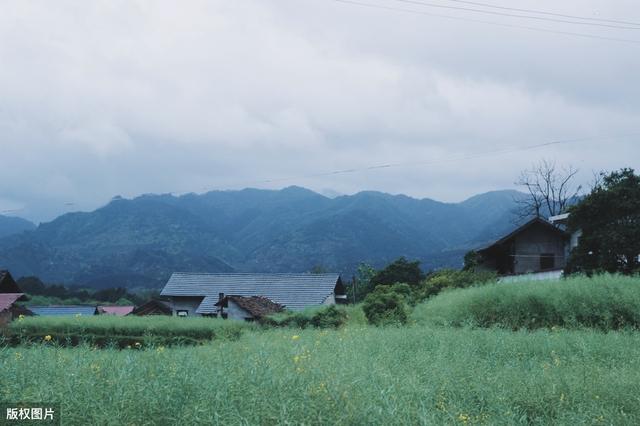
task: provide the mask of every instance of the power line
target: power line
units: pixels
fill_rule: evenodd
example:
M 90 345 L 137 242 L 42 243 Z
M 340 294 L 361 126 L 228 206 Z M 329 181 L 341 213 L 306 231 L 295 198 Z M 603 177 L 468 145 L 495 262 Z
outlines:
M 249 182 L 245 184 L 274 183 L 294 180 L 354 173 L 373 170 L 411 166 L 422 165 L 431 165 L 468 160 L 512 153 L 539 149 L 547 147 L 581 142 L 602 140 L 609 139 L 617 139 L 632 136 L 640 136 L 640 133 L 629 134 L 610 136 L 588 137 L 558 140 L 523 146 L 515 146 L 495 149 L 472 154 L 468 154 L 433 160 L 379 164 L 358 168 L 344 169 L 303 175 L 268 179 Z
M 577 25 L 584 25 L 620 29 L 640 30 L 640 28 L 636 26 L 625 26 L 610 24 L 591 22 L 585 22 L 571 21 L 564 19 L 560 19 L 537 16 L 525 15 L 510 13 L 491 11 L 466 7 L 441 5 L 423 1 L 413 0 L 390 0 L 395 2 L 418 5 L 426 7 L 463 11 L 468 12 L 499 16 L 520 18 L 521 19 L 528 19 Z
M 640 44 L 640 40 L 628 39 L 595 35 L 590 34 L 540 28 L 523 25 L 496 22 L 464 17 L 432 13 L 428 12 L 382 5 L 374 4 L 353 0 L 330 0 L 339 3 L 347 4 L 376 9 L 387 10 L 421 15 L 468 22 L 478 23 L 509 28 L 523 29 L 536 32 L 577 37 L 635 44 Z
M 640 27 L 640 23 L 628 21 L 600 18 L 588 17 L 545 11 L 532 9 L 528 9 L 509 7 L 473 1 L 457 0 L 441 0 L 443 1 L 480 6 L 502 10 L 507 10 L 520 12 L 540 14 L 543 15 L 585 20 L 597 22 L 604 22 L 631 25 Z

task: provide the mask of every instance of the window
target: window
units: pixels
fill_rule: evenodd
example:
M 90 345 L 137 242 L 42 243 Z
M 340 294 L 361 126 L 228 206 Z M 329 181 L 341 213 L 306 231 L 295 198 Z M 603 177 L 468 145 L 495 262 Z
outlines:
M 552 253 L 542 253 L 540 256 L 540 269 L 543 270 L 551 270 L 555 268 L 555 255 Z
M 180 317 L 187 317 L 188 315 L 188 310 L 177 310 L 176 313 L 177 316 Z

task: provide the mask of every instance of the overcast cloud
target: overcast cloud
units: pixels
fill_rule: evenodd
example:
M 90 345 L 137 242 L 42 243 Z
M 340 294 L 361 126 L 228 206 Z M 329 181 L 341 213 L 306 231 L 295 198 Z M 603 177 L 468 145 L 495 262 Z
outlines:
M 139 1 L 21 1 L 0 2 L 0 210 L 39 221 L 66 211 L 95 208 L 116 195 L 130 197 L 147 192 L 203 192 L 209 189 L 278 188 L 295 184 L 319 191 L 331 189 L 345 194 L 370 189 L 454 202 L 487 190 L 512 188 L 519 172 L 539 159 L 549 158 L 581 168 L 583 181 L 595 170 L 640 167 L 640 44 L 539 32 L 366 7 L 327 0 Z M 496 1 L 492 3 L 569 14 L 640 22 L 640 6 L 636 0 Z M 479 15 L 461 11 L 441 10 L 390 0 L 361 0 L 366 3 L 488 21 L 640 41 L 640 29 L 626 30 Z M 576 137 L 593 139 L 525 151 L 512 149 Z M 392 163 L 400 166 L 325 176 L 309 176 L 334 170 L 359 169 Z M 433 0 L 434 4 L 463 6 L 452 1 Z M 508 152 L 474 156 L 506 148 Z

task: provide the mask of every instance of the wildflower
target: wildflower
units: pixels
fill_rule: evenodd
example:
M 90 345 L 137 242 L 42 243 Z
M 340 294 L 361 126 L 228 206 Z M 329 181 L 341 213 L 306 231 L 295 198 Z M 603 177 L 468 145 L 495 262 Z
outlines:
M 469 420 L 469 416 L 465 414 L 461 413 L 462 414 L 459 414 L 458 418 L 462 423 L 466 424 Z
M 297 355 L 293 357 L 293 359 L 294 363 L 298 363 L 300 360 L 300 356 Z
M 141 347 L 141 343 L 140 342 L 136 342 L 134 346 L 137 348 L 140 348 Z
M 47 343 L 48 342 L 52 340 L 52 336 L 50 335 L 46 335 L 45 337 L 44 335 L 44 339 Z
M 157 352 L 160 353 L 164 352 L 165 348 L 164 346 L 161 346 L 157 348 Z
M 75 318 L 80 318 L 81 316 L 80 312 L 79 314 L 78 312 L 75 316 Z
M 23 314 L 20 314 L 18 317 L 18 321 L 23 321 L 25 317 Z
M 561 393 L 560 397 L 560 401 L 563 402 L 565 398 L 565 397 L 564 393 Z
M 294 341 L 299 339 L 301 337 L 298 335 L 294 335 L 290 338 L 293 340 L 294 340 Z

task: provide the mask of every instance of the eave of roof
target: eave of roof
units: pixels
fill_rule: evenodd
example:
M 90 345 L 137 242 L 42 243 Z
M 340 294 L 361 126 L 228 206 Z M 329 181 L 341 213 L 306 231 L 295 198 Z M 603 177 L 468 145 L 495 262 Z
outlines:
M 507 235 L 492 243 L 484 247 L 475 250 L 479 253 L 486 251 L 492 248 L 503 244 L 530 227 L 536 224 L 540 224 L 547 227 L 550 230 L 559 234 L 564 238 L 569 238 L 570 236 L 567 232 L 559 228 L 547 221 L 541 218 L 533 218 L 533 219 L 522 225 L 511 232 Z
M 15 302 L 19 300 L 23 297 L 23 293 L 0 293 L 0 313 L 12 307 Z

